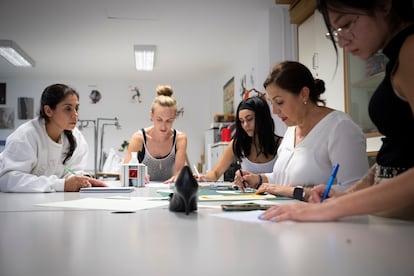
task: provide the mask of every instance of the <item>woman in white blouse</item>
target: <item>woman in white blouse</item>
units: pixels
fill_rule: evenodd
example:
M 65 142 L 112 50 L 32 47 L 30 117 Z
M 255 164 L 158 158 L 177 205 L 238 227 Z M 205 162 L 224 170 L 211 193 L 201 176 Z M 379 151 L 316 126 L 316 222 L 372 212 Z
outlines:
M 345 190 L 362 177 L 368 169 L 368 160 L 366 154 L 366 142 L 363 132 L 350 118 L 347 114 L 325 106 L 325 101 L 320 98 L 321 94 L 326 90 L 323 80 L 315 79 L 309 69 L 301 63 L 290 61 L 286 61 L 275 66 L 264 83 L 268 98 L 271 102 L 274 114 L 278 115 L 288 127 L 278 151 L 278 158 L 271 173 L 253 174 L 247 171 L 243 171 L 243 176 L 236 174 L 236 184 L 243 188 L 243 179 L 249 187 L 257 188 L 257 193 L 265 192 L 277 195 L 291 197 L 301 200 L 307 200 L 306 187 L 310 187 L 327 182 L 334 165 L 338 163 L 340 167 L 334 187 L 340 190 Z

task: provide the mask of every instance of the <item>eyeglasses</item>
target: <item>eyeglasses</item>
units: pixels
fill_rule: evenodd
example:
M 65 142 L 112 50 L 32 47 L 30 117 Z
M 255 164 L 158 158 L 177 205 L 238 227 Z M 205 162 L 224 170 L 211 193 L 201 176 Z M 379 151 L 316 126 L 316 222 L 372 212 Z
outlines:
M 334 30 L 331 31 L 331 33 L 331 34 L 329 32 L 326 33 L 325 36 L 327 39 L 331 39 L 331 35 L 332 33 L 332 36 L 335 42 L 337 43 L 340 37 L 344 39 L 349 41 L 354 39 L 354 34 L 352 33 L 352 29 L 359 18 L 358 14 L 355 18 L 343 26 Z

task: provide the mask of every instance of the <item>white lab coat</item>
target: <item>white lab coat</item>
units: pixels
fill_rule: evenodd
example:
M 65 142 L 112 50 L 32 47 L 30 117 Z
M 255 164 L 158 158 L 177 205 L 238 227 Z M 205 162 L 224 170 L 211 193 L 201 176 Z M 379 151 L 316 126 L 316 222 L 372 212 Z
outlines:
M 64 191 L 64 186 L 65 178 L 70 177 L 70 173 L 66 172 L 63 163 L 64 157 L 69 148 L 69 141 L 63 132 L 61 138 L 61 143 L 54 142 L 47 134 L 45 127 L 45 120 L 36 118 L 25 123 L 19 127 L 7 138 L 4 150 L 0 155 L 0 191 L 5 192 L 45 192 Z M 73 132 L 77 145 L 72 157 L 67 161 L 65 165 L 70 168 L 77 174 L 82 174 L 87 162 L 88 146 L 81 132 L 76 127 Z

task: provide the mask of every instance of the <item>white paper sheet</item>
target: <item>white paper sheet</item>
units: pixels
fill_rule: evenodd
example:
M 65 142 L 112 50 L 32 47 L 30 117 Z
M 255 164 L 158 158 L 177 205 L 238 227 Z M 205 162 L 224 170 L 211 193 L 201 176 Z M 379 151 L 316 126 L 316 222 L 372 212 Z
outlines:
M 41 204 L 36 204 L 36 206 L 69 208 L 84 209 L 110 210 L 115 211 L 123 211 L 132 212 L 140 210 L 158 207 L 165 206 L 169 204 L 169 202 L 165 200 L 154 200 L 154 198 L 136 197 L 113 197 L 111 198 L 82 198 L 84 199 L 66 201 L 45 203 Z
M 226 212 L 211 214 L 211 216 L 214 216 L 222 218 L 251 223 L 270 223 L 270 221 L 267 221 L 258 219 L 258 216 L 264 212 L 265 211 L 259 210 L 255 211 L 240 211 Z
M 168 184 L 161 182 L 154 182 L 150 181 L 152 182 L 145 184 L 146 187 L 164 188 L 168 189 L 170 186 L 170 184 Z

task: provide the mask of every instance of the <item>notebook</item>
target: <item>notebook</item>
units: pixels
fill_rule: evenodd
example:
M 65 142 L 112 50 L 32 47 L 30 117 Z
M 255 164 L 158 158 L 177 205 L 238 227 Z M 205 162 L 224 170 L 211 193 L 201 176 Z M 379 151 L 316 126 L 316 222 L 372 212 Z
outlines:
M 135 187 L 89 187 L 87 188 L 82 188 L 81 187 L 80 192 L 97 193 L 126 193 L 133 192 L 135 189 Z

